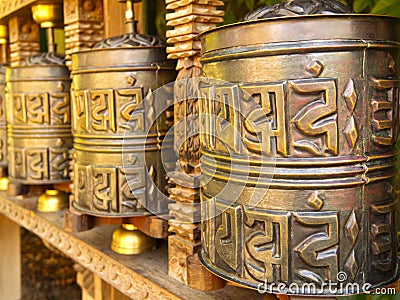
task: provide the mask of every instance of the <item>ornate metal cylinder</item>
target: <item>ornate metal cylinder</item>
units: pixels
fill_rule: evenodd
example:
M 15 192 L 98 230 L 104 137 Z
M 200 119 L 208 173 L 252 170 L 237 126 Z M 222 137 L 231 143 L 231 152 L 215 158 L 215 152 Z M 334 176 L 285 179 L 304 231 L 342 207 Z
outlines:
M 49 184 L 69 181 L 69 151 L 72 147 L 70 104 L 70 87 L 69 70 L 64 66 L 64 61 L 50 54 L 44 54 L 30 59 L 25 66 L 15 67 L 7 69 L 7 87 L 8 91 L 7 102 L 9 176 L 11 181 L 27 184 Z
M 5 92 L 5 74 L 6 72 L 4 67 L 0 67 L 0 168 L 4 168 L 3 169 L 7 168 L 8 164 L 7 159 L 7 123 L 6 119 Z
M 99 48 L 79 52 L 72 55 L 73 93 L 74 179 L 74 197 L 73 206 L 80 211 L 94 215 L 113 217 L 144 215 L 151 213 L 162 213 L 167 211 L 167 201 L 162 201 L 155 186 L 164 191 L 166 184 L 165 172 L 162 166 L 160 153 L 163 136 L 167 130 L 165 118 L 159 118 L 155 127 L 151 120 L 155 117 L 156 106 L 162 103 L 155 103 L 151 95 L 159 87 L 175 79 L 174 63 L 166 59 L 165 48 L 157 38 L 136 34 L 130 34 L 106 40 L 98 45 Z M 170 100 L 163 97 L 162 101 Z M 144 47 L 141 43 L 149 44 Z
M 397 172 L 395 143 L 397 139 L 399 124 L 400 50 L 400 20 L 392 17 L 345 14 L 288 17 L 250 21 L 226 26 L 201 34 L 203 72 L 208 78 L 227 81 L 222 83 L 204 84 L 201 89 L 201 104 L 202 157 L 202 170 L 208 182 L 202 187 L 203 215 L 201 261 L 215 274 L 252 288 L 265 288 L 269 292 L 295 294 L 314 294 L 306 285 L 314 284 L 319 294 L 351 294 L 374 288 L 388 283 L 398 278 L 396 197 L 393 188 L 393 179 Z M 229 184 L 231 193 L 229 198 L 220 191 Z

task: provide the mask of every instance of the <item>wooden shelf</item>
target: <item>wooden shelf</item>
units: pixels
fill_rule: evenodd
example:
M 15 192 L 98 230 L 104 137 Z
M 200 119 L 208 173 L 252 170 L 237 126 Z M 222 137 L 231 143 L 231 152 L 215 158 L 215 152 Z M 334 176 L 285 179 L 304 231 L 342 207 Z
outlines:
M 255 291 L 227 285 L 224 289 L 212 292 L 199 292 L 182 284 L 168 275 L 167 248 L 167 242 L 162 240 L 158 249 L 149 253 L 135 256 L 127 256 L 114 253 L 110 248 L 112 232 L 117 227 L 113 225 L 95 227 L 88 231 L 76 233 L 68 233 L 63 230 L 64 211 L 53 213 L 41 213 L 36 210 L 37 198 L 8 197 L 5 192 L 0 192 L 0 213 L 19 225 L 34 233 L 58 249 L 72 259 L 100 277 L 106 282 L 130 297 L 136 299 L 202 299 L 206 300 L 215 299 L 263 299 L 263 296 Z

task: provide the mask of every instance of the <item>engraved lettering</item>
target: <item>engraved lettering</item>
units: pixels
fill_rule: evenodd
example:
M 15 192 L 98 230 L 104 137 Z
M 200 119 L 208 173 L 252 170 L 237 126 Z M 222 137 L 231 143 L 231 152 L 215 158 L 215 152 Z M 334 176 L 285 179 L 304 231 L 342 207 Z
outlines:
M 19 123 L 23 124 L 26 124 L 27 120 L 26 103 L 26 101 L 25 94 L 21 93 L 15 93 L 13 94 L 12 95 L 12 100 L 14 104 L 14 108 L 13 112 L 14 117 L 14 121 L 17 125 Z
M 384 91 L 386 99 L 380 99 L 377 97 L 371 101 L 373 115 L 372 126 L 375 131 L 373 134 L 373 140 L 377 145 L 385 146 L 394 145 L 397 138 L 398 126 L 398 111 L 397 106 L 399 99 L 399 92 L 400 80 L 382 79 L 372 79 L 378 91 Z
M 49 172 L 48 153 L 48 149 L 28 149 L 28 164 L 30 177 L 33 179 L 39 180 L 48 179 L 49 177 Z
M 240 153 L 241 149 L 241 137 L 240 135 L 241 131 L 240 127 L 241 127 L 239 108 L 239 86 L 229 86 L 227 87 L 220 87 L 215 90 L 215 94 L 217 102 L 220 108 L 217 117 L 215 124 L 216 125 L 215 129 L 216 135 L 224 144 L 228 146 L 237 153 Z
M 72 102 L 73 104 L 74 119 L 73 126 L 74 131 L 78 132 L 82 129 L 86 131 L 89 131 L 89 117 L 87 113 L 88 111 L 88 95 L 87 97 L 88 92 L 86 91 L 76 91 L 74 92 L 73 93 L 74 97 Z
M 238 273 L 241 274 L 242 272 L 242 265 L 241 258 L 242 246 L 239 241 L 239 238 L 242 234 L 242 228 L 240 228 L 240 225 L 242 217 L 241 214 L 242 214 L 241 210 L 239 206 L 235 207 L 231 207 L 224 205 L 220 203 L 216 203 L 216 209 L 221 212 L 222 223 L 217 230 L 215 236 L 215 247 L 218 254 L 227 264 L 229 266 Z
M 118 211 L 117 194 L 117 169 L 113 168 L 99 167 L 93 167 L 93 190 L 95 198 L 93 204 L 96 209 L 110 212 L 113 211 Z
M 145 128 L 143 111 L 143 93 L 141 88 L 132 88 L 130 89 L 118 89 L 116 92 L 116 102 L 121 106 L 120 113 L 122 117 L 124 122 L 122 122 L 118 125 L 122 128 L 132 131 L 140 131 L 144 132 Z
M 327 270 L 326 280 L 335 280 L 338 272 L 338 245 L 339 241 L 338 218 L 337 212 L 312 213 L 306 212 L 297 212 L 292 214 L 300 224 L 316 227 L 326 226 L 326 231 L 318 232 L 310 235 L 297 245 L 294 249 L 305 263 L 311 267 L 325 267 Z M 306 278 L 309 274 L 313 274 L 314 277 L 320 277 L 310 270 L 300 270 L 299 275 Z
M 89 92 L 91 103 L 91 115 L 92 119 L 91 124 L 92 128 L 97 131 L 109 131 L 116 132 L 115 112 L 114 105 L 114 95 L 112 89 L 108 89 L 106 90 L 92 90 Z
M 244 141 L 249 149 L 256 152 L 260 152 L 269 156 L 275 153 L 274 149 L 283 156 L 288 156 L 286 136 L 285 113 L 285 104 L 284 83 L 278 83 L 276 84 L 250 85 L 241 86 L 245 94 L 251 96 L 253 101 L 258 100 L 258 106 L 248 110 L 250 110 L 244 124 L 248 132 L 252 134 L 259 135 L 259 137 L 255 137 L 245 133 Z M 276 147 L 272 144 L 275 143 Z
M 372 221 L 371 228 L 372 241 L 371 245 L 372 249 L 372 254 L 377 257 L 373 261 L 373 266 L 378 269 L 385 272 L 391 270 L 394 262 L 396 245 L 392 230 L 394 222 L 396 203 L 392 202 L 387 204 L 377 205 L 371 205 L 372 214 L 378 218 L 374 221 Z
M 282 281 L 287 282 L 289 279 L 289 270 L 288 255 L 289 249 L 288 245 L 289 237 L 289 213 L 285 212 L 280 213 L 278 212 L 272 213 L 252 211 L 246 208 L 245 213 L 247 226 L 252 227 L 257 222 L 262 222 L 264 230 L 255 232 L 248 236 L 246 242 L 246 248 L 252 258 L 263 263 L 264 268 L 257 267 L 250 261 L 246 261 L 246 267 L 250 274 L 257 280 L 263 282 L 266 280 L 272 282 Z
M 50 124 L 49 100 L 49 93 L 35 93 L 26 95 L 27 101 L 28 121 L 33 123 L 40 124 Z
M 302 94 L 314 94 L 318 95 L 318 99 L 312 102 L 301 109 L 294 118 L 293 121 L 299 130 L 306 135 L 314 136 L 317 135 L 325 134 L 325 142 L 327 150 L 336 155 L 338 154 L 338 137 L 337 114 L 337 94 L 335 82 L 331 79 L 314 79 L 313 81 L 307 80 L 300 80 L 290 81 L 291 85 L 296 92 Z M 318 147 L 314 144 L 310 143 L 306 140 L 297 141 L 297 147 L 308 149 L 315 154 L 322 154 L 325 150 Z
M 70 124 L 71 120 L 70 115 L 70 109 L 69 105 L 70 103 L 69 94 L 67 93 L 54 93 L 50 94 L 50 96 L 51 101 L 52 105 L 52 124 Z

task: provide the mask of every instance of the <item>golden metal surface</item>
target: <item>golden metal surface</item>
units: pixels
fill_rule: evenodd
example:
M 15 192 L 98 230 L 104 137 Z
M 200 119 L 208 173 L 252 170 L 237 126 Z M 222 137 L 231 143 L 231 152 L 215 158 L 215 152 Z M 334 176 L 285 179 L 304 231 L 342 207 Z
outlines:
M 168 100 L 173 98 L 170 94 L 156 100 L 152 92 L 175 79 L 174 62 L 166 60 L 165 44 L 156 37 L 131 32 L 126 34 L 107 39 L 95 45 L 94 49 L 81 51 L 72 55 L 72 106 L 74 146 L 73 168 L 74 172 L 74 200 L 72 204 L 75 208 L 88 214 L 107 216 L 124 216 L 147 215 L 153 213 L 165 213 L 168 208 L 168 200 L 161 194 L 166 191 L 167 180 L 161 160 L 161 151 L 165 134 L 168 129 L 166 112 L 159 112 L 159 107 L 165 107 Z
M 165 172 L 162 166 L 160 155 L 162 140 L 167 128 L 162 119 L 156 129 L 148 119 L 157 114 L 153 106 L 143 106 L 143 99 L 159 87 L 173 80 L 175 76 L 173 64 L 165 62 L 165 47 L 144 47 L 132 48 L 124 47 L 87 50 L 72 55 L 72 73 L 73 77 L 72 104 L 74 147 L 74 207 L 89 214 L 109 216 L 132 216 L 167 211 L 167 203 L 162 201 L 158 191 L 152 186 L 153 181 L 162 192 L 166 184 Z M 132 128 L 131 118 L 138 121 Z
M 151 238 L 138 230 L 135 225 L 129 224 L 123 224 L 114 231 L 112 238 L 112 243 L 111 247 L 113 251 L 120 254 L 131 255 L 145 253 L 155 249 L 157 247 L 157 243 L 155 239 Z
M 0 191 L 6 191 L 8 189 L 8 185 L 9 181 L 8 177 L 1 177 L 0 180 Z
M 48 184 L 69 181 L 69 157 L 68 152 L 72 147 L 70 104 L 70 86 L 69 71 L 64 65 L 52 64 L 53 58 L 46 55 L 31 58 L 33 64 L 7 69 L 7 84 L 8 92 L 7 103 L 9 169 L 10 180 L 26 184 Z
M 38 4 L 40 5 L 36 5 L 32 6 L 32 15 L 34 20 L 38 23 L 39 23 L 42 28 L 47 28 L 62 27 L 63 23 L 63 14 L 62 5 L 58 4 Z
M 38 205 L 37 207 L 38 211 L 45 212 L 54 212 L 62 210 L 67 208 L 68 206 L 68 194 L 64 192 L 56 190 L 46 190 L 45 193 L 41 194 L 39 198 L 38 199 Z
M 5 25 L 0 25 L 0 44 L 6 44 L 8 41 L 8 27 Z
M 248 21 L 211 30 L 201 35 L 203 72 L 210 80 L 201 87 L 200 126 L 202 149 L 201 165 L 205 183 L 202 189 L 203 213 L 201 258 L 206 267 L 219 276 L 253 288 L 266 283 L 283 283 L 286 288 L 278 291 L 273 285 L 269 291 L 283 293 L 302 293 L 287 288 L 293 283 L 299 285 L 312 282 L 326 294 L 355 293 L 338 284 L 357 283 L 361 290 L 366 282 L 374 288 L 388 283 L 398 278 L 397 240 L 397 200 L 392 183 L 396 174 L 397 153 L 395 147 L 398 133 L 400 74 L 400 19 L 388 17 L 357 15 L 325 15 L 281 18 L 277 19 Z M 330 281 L 339 288 L 334 292 L 321 284 Z

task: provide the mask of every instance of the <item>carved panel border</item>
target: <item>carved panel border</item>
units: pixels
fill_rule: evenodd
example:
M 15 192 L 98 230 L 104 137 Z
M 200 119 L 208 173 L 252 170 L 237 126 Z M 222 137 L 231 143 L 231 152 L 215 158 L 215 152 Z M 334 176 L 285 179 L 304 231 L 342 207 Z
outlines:
M 0 193 L 0 212 L 11 220 L 31 231 L 52 245 L 83 266 L 99 276 L 105 281 L 120 290 L 121 292 L 134 299 L 181 299 L 162 287 L 154 283 L 140 274 L 126 267 L 122 264 L 93 247 L 85 243 L 78 238 L 64 231 L 64 230 L 37 214 L 33 211 L 20 206 L 6 197 L 4 193 Z

